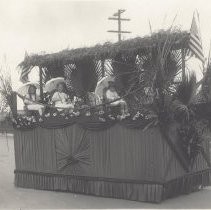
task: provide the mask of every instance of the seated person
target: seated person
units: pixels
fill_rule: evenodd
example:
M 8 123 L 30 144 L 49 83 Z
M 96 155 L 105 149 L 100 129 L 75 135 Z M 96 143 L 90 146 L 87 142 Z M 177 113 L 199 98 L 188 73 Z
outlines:
M 24 103 L 26 105 L 28 110 L 37 111 L 38 111 L 41 116 L 43 113 L 44 107 L 45 109 L 44 105 L 37 104 L 35 103 L 40 101 L 40 97 L 36 94 L 36 88 L 37 90 L 36 86 L 32 85 L 30 85 L 28 89 L 28 94 L 25 96 Z
M 91 113 L 95 113 L 97 111 L 102 111 L 102 107 L 100 106 L 96 106 L 101 104 L 102 104 L 102 103 L 98 95 L 97 95 L 93 92 L 87 92 L 86 96 L 84 97 L 83 104 L 81 104 L 82 112 L 83 113 L 84 111 L 85 115 L 89 116 Z
M 110 103 L 109 106 L 113 107 L 120 106 L 121 111 L 120 109 L 122 115 L 124 116 L 128 114 L 128 110 L 126 102 L 122 99 L 120 99 L 116 101 L 114 101 L 115 100 L 119 98 L 120 98 L 120 97 L 117 92 L 115 86 L 114 82 L 110 81 L 108 82 L 109 84 L 107 91 L 106 89 L 105 96 L 108 102 L 111 102 L 113 103 Z M 113 101 L 115 102 L 113 102 L 111 101 Z
M 64 110 L 66 112 L 73 112 L 74 106 L 74 105 L 71 101 L 66 93 L 64 93 L 64 83 L 60 83 L 57 85 L 57 89 L 55 93 L 53 94 L 52 99 L 51 99 L 58 111 L 62 111 Z
M 88 92 L 89 105 L 92 106 L 94 106 L 102 104 L 101 100 L 99 96 L 93 92 Z

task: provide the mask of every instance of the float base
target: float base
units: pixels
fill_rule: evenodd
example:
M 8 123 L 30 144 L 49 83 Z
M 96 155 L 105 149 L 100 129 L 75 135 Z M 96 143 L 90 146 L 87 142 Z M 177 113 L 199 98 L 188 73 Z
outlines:
M 51 174 L 34 172 L 26 171 L 15 171 L 15 183 L 16 187 L 31 188 L 35 189 L 44 190 L 67 192 L 90 195 L 130 200 L 137 201 L 147 202 L 158 203 L 167 198 L 174 197 L 178 195 L 183 194 L 190 193 L 197 190 L 210 185 L 210 170 L 206 170 L 195 173 L 188 174 L 182 177 L 169 181 L 165 183 L 157 183 L 140 181 L 136 180 L 128 181 L 116 179 L 101 178 L 91 177 L 75 176 L 56 174 Z

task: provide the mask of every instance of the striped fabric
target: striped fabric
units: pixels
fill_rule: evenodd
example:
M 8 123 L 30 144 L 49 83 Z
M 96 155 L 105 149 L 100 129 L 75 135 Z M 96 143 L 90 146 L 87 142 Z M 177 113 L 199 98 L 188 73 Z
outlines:
M 204 56 L 202 46 L 201 38 L 198 26 L 197 25 L 196 19 L 194 14 L 193 18 L 190 31 L 189 50 L 190 48 L 189 54 L 194 55 L 203 62 L 204 62 Z

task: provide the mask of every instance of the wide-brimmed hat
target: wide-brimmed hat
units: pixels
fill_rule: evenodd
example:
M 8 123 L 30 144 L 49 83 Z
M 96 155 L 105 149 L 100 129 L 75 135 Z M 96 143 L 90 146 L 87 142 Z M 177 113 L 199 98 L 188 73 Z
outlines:
M 34 87 L 36 89 L 40 88 L 39 87 L 39 83 L 33 82 L 28 82 L 24 84 L 17 90 L 17 94 L 18 93 L 23 96 L 24 96 L 29 93 L 28 92 L 28 91 L 30 87 Z
M 104 90 L 110 86 L 110 84 L 109 86 L 110 82 L 113 82 L 114 84 L 115 78 L 114 76 L 107 76 L 103 78 L 97 83 L 97 86 L 95 90 L 95 92 L 100 98 L 104 98 L 103 97 Z
M 54 78 L 46 82 L 44 89 L 46 92 L 51 92 L 55 90 L 56 90 L 57 86 L 60 84 L 65 84 L 65 81 L 63 77 L 56 77 L 58 78 Z

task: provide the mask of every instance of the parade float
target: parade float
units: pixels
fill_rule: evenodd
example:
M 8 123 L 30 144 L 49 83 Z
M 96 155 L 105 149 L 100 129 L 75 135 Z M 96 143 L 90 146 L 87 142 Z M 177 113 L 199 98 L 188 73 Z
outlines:
M 119 113 L 112 113 L 109 108 L 109 102 L 104 101 L 100 106 L 104 108 L 99 111 L 99 105 L 92 107 L 81 108 L 80 105 L 75 107 L 75 112 L 70 114 L 53 111 L 46 112 L 41 116 L 18 115 L 14 110 L 13 114 L 15 155 L 15 186 L 19 187 L 36 189 L 68 192 L 98 196 L 150 202 L 160 202 L 165 199 L 182 194 L 191 192 L 210 185 L 210 178 L 209 133 L 209 111 L 208 100 L 192 100 L 195 95 L 195 89 L 196 82 L 193 75 L 185 76 L 186 67 L 185 59 L 189 46 L 190 33 L 182 31 L 169 30 L 159 32 L 143 38 L 139 37 L 116 43 L 107 43 L 88 48 L 68 49 L 57 53 L 40 55 L 26 55 L 24 60 L 20 64 L 22 79 L 26 78 L 31 69 L 36 66 L 39 70 L 40 80 L 40 94 L 43 104 L 51 110 L 51 105 L 47 103 L 43 89 L 43 84 L 50 79 L 64 76 L 68 91 L 83 98 L 89 92 L 95 92 L 100 80 L 105 77 L 112 75 L 120 96 L 127 102 L 129 109 L 129 116 L 122 118 Z M 175 76 L 182 70 L 182 79 L 175 80 Z M 151 90 L 153 94 L 147 94 L 147 89 Z M 88 115 L 86 110 L 91 110 Z

